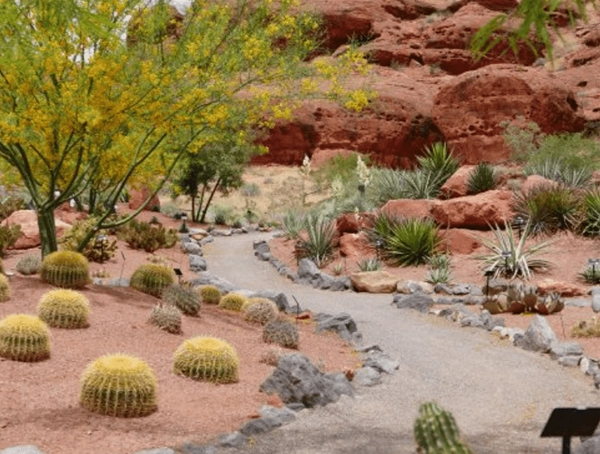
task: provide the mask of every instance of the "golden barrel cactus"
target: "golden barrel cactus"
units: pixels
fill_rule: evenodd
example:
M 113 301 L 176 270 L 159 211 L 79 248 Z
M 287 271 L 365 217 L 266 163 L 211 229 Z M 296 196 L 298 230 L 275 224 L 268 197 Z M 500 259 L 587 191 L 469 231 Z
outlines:
M 88 326 L 89 306 L 89 301 L 82 293 L 68 289 L 52 290 L 44 294 L 39 301 L 37 311 L 39 318 L 52 327 L 56 328 L 75 329 L 84 328 Z
M 82 288 L 91 282 L 89 274 L 89 264 L 87 259 L 81 254 L 77 252 L 67 250 L 54 252 L 46 256 L 42 262 L 40 270 L 40 276 L 42 281 L 58 287 L 75 289 Z
M 139 291 L 158 297 L 160 297 L 166 288 L 174 284 L 175 280 L 175 275 L 172 269 L 162 265 L 152 263 L 142 265 L 135 270 L 130 281 L 130 286 Z
M 45 323 L 36 316 L 25 314 L 11 314 L 0 321 L 0 356 L 6 358 L 13 360 L 27 362 L 35 362 L 44 360 L 50 357 L 50 343 L 49 339 L 50 335 L 49 330 Z
M 233 383 L 238 381 L 239 358 L 236 351 L 230 344 L 223 340 L 217 338 L 204 336 L 199 336 L 187 340 L 177 349 L 174 355 L 174 373 L 188 377 L 196 380 L 207 381 L 217 383 Z
M 4 302 L 10 299 L 10 287 L 8 278 L 3 274 L 0 274 L 0 302 Z
M 216 305 L 220 302 L 222 294 L 219 288 L 213 285 L 204 285 L 199 287 L 199 292 L 201 299 L 202 303 L 208 304 L 212 304 Z
M 228 310 L 236 312 L 240 312 L 243 305 L 247 302 L 247 298 L 240 294 L 233 293 L 229 293 L 221 297 L 218 307 Z

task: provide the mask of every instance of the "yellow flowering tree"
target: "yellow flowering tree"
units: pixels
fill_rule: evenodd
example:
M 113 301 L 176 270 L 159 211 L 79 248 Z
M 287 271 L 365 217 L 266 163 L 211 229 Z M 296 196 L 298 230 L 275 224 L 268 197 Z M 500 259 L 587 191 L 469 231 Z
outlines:
M 227 143 L 247 144 L 246 130 L 273 124 L 276 119 L 289 116 L 296 100 L 320 92 L 314 76 L 329 77 L 327 95 L 335 96 L 352 108 L 360 108 L 368 102 L 362 95 L 345 91 L 340 83 L 342 75 L 367 68 L 361 56 L 351 50 L 338 59 L 316 64 L 306 63 L 318 45 L 320 23 L 310 14 L 299 13 L 295 0 L 218 1 L 196 0 L 183 16 L 161 0 L 150 7 L 142 0 L 3 0 L 0 4 L 0 156 L 3 174 L 26 186 L 37 212 L 44 255 L 57 249 L 53 211 L 61 204 L 86 193 L 104 206 L 113 206 L 127 186 L 144 181 L 156 194 L 179 159 L 187 150 L 209 150 L 208 144 L 220 143 L 227 133 Z M 96 230 L 114 226 L 107 211 L 98 218 Z

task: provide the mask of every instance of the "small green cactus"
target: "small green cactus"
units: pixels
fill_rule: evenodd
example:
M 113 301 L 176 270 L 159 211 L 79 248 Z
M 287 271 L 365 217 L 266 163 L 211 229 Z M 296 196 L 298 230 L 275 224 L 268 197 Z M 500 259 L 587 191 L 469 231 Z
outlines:
M 4 274 L 0 274 L 0 302 L 4 302 L 10 299 L 10 287 L 8 279 Z
M 445 410 L 435 402 L 426 402 L 421 405 L 419 409 L 419 416 L 416 420 L 414 426 L 414 435 L 420 451 L 426 454 L 471 454 L 470 450 L 460 439 L 459 431 L 454 418 L 451 413 Z
M 194 288 L 189 285 L 174 284 L 165 289 L 162 294 L 162 298 L 165 303 L 173 305 L 179 309 L 183 314 L 191 316 L 198 316 L 200 309 L 200 295 Z
M 56 328 L 75 329 L 84 328 L 88 326 L 89 306 L 89 301 L 83 294 L 73 290 L 67 289 L 59 289 L 46 292 L 39 301 L 37 311 L 39 318 L 52 327 Z
M 236 312 L 240 312 L 244 303 L 248 300 L 245 296 L 238 294 L 234 293 L 230 293 L 221 297 L 221 299 L 218 305 L 220 308 Z
M 156 400 L 157 382 L 153 372 L 146 362 L 138 358 L 122 354 L 104 355 L 87 365 L 81 377 L 80 402 L 88 410 L 105 415 L 119 417 L 142 417 L 152 413 L 157 409 Z
M 279 317 L 274 320 L 266 324 L 263 330 L 263 341 L 269 343 L 275 343 L 286 348 L 297 349 L 299 342 L 299 332 L 296 325 L 283 317 Z
M 277 305 L 272 301 L 266 298 L 250 298 L 244 305 L 242 308 L 242 312 L 245 320 L 255 324 L 265 325 L 269 322 L 274 320 L 277 318 L 279 311 Z
M 234 383 L 238 381 L 239 358 L 235 350 L 230 344 L 223 340 L 213 337 L 199 336 L 185 341 L 176 351 L 174 355 L 174 373 L 188 377 L 197 380 L 207 381 L 217 383 Z
M 182 332 L 181 325 L 181 313 L 178 308 L 170 304 L 158 304 L 153 308 L 149 319 L 149 323 L 163 330 L 173 334 L 179 334 Z
M 77 252 L 67 250 L 54 252 L 46 256 L 42 262 L 40 270 L 40 274 L 42 281 L 58 287 L 78 289 L 83 287 L 91 282 L 89 274 L 89 264 L 86 258 L 81 254 Z
M 199 287 L 199 292 L 201 299 L 202 303 L 208 304 L 212 304 L 217 305 L 221 301 L 222 294 L 218 287 L 211 285 L 206 285 Z
M 27 254 L 20 258 L 16 265 L 16 269 L 20 274 L 27 275 L 33 275 L 38 273 L 41 267 L 42 262 L 40 256 L 38 255 Z
M 174 284 L 175 280 L 175 276 L 173 270 L 165 266 L 157 264 L 144 264 L 137 268 L 132 275 L 130 282 L 131 287 L 142 292 L 158 297 L 162 295 L 164 289 Z
M 14 314 L 6 317 L 0 321 L 0 356 L 6 358 L 17 361 L 30 362 L 35 362 L 44 360 L 50 357 L 50 349 L 49 332 L 48 328 L 44 322 L 35 316 L 24 314 Z

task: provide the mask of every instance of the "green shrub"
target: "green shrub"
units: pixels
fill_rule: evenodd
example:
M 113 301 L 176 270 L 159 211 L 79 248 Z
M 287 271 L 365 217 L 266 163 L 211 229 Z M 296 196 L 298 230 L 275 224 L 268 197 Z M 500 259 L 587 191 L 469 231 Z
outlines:
M 516 193 L 513 207 L 516 214 L 529 220 L 532 235 L 550 234 L 560 230 L 573 230 L 578 226 L 580 209 L 580 198 L 574 190 L 564 185 L 554 184 L 550 185 L 539 185 L 526 192 Z
M 200 310 L 201 298 L 199 293 L 190 285 L 174 284 L 164 289 L 162 294 L 162 298 L 165 303 L 172 305 L 179 309 L 183 314 L 191 316 L 197 316 Z
M 325 218 L 314 215 L 309 215 L 306 219 L 306 237 L 301 236 L 298 240 L 295 249 L 296 258 L 299 260 L 303 258 L 309 258 L 320 268 L 331 258 L 334 248 L 334 243 L 337 233 L 335 223 Z
M 89 264 L 86 258 L 82 254 L 72 251 L 59 251 L 48 254 L 43 260 L 40 270 L 40 276 L 42 281 L 58 287 L 78 289 L 82 288 L 90 282 L 89 269 Z
M 0 274 L 0 302 L 4 302 L 10 299 L 10 287 L 8 279 L 4 274 Z
M 218 307 L 223 309 L 232 311 L 236 312 L 240 312 L 244 303 L 246 303 L 247 299 L 245 296 L 238 294 L 234 293 L 230 293 L 221 297 Z
M 173 334 L 179 334 L 182 332 L 181 325 L 181 313 L 178 308 L 170 304 L 165 304 L 159 303 L 153 308 L 149 319 L 149 323 L 163 330 Z
M 452 154 L 447 148 L 445 143 L 438 142 L 425 149 L 425 155 L 417 158 L 419 168 L 427 173 L 431 174 L 437 182 L 440 188 L 458 169 L 460 164 L 458 160 L 452 156 Z
M 372 168 L 372 180 L 369 188 L 370 190 L 370 196 L 378 205 L 382 205 L 391 200 L 406 198 L 406 191 L 404 183 L 407 172 L 400 170 L 395 170 L 387 168 Z
M 245 320 L 257 324 L 264 325 L 277 318 L 279 311 L 277 305 L 271 300 L 264 298 L 250 298 L 242 308 L 242 312 Z
M 0 356 L 11 360 L 27 362 L 35 362 L 44 360 L 50 357 L 50 343 L 49 338 L 50 334 L 48 328 L 44 322 L 37 317 L 25 314 L 11 314 L 0 321 Z
M 427 262 L 429 269 L 426 277 L 426 281 L 432 284 L 446 284 L 451 281 L 450 260 L 450 256 L 447 254 L 438 254 L 431 256 Z
M 381 261 L 379 259 L 370 257 L 372 258 L 367 258 L 360 260 L 357 264 L 359 271 L 364 272 L 368 272 L 377 271 L 381 269 L 382 265 Z
M 459 430 L 451 413 L 445 410 L 434 402 L 426 402 L 421 405 L 419 409 L 419 415 L 414 424 L 414 433 L 415 439 L 421 451 L 427 454 L 471 454 L 471 450 L 461 441 Z
M 199 336 L 185 341 L 176 351 L 174 355 L 174 365 L 173 369 L 174 373 L 188 377 L 197 380 L 219 383 L 234 383 L 238 381 L 239 371 L 239 359 L 236 351 L 230 344 L 223 340 L 212 337 Z
M 212 210 L 213 218 L 213 222 L 218 225 L 226 225 L 231 220 L 233 213 L 233 209 L 231 206 L 219 205 L 213 205 Z
M 486 163 L 480 163 L 470 172 L 467 182 L 467 190 L 468 194 L 477 194 L 494 189 L 497 184 L 497 174 L 493 166 Z
M 140 359 L 132 356 L 121 354 L 114 354 L 100 357 L 88 365 L 81 376 L 80 402 L 82 406 L 93 412 L 114 417 L 140 417 L 149 415 L 157 409 L 156 399 L 157 389 L 157 380 L 152 370 L 147 363 Z
M 0 225 L 0 256 L 4 256 L 5 251 L 14 245 L 21 235 L 21 227 L 17 224 L 12 225 Z
M 296 325 L 285 318 L 279 317 L 274 320 L 269 322 L 264 326 L 263 333 L 263 341 L 267 343 L 275 343 L 286 348 L 297 349 L 299 342 L 299 332 Z
M 174 229 L 166 229 L 159 221 L 141 222 L 134 219 L 127 224 L 119 229 L 117 233 L 118 237 L 127 243 L 131 248 L 145 251 L 150 253 L 162 248 L 171 248 L 177 243 L 177 231 Z
M 298 239 L 301 231 L 305 228 L 305 221 L 306 219 L 304 214 L 295 210 L 288 210 L 284 215 L 282 220 L 282 224 L 283 231 L 285 235 L 288 239 Z
M 539 175 L 551 180 L 564 184 L 565 186 L 579 188 L 587 186 L 593 175 L 593 171 L 590 167 L 574 168 L 568 167 L 561 158 L 551 157 L 544 161 L 535 163 L 531 163 L 525 166 L 523 170 L 526 175 Z
M 203 285 L 205 286 L 200 286 L 198 291 L 200 295 L 201 301 L 202 303 L 207 304 L 218 305 L 221 299 L 222 294 L 219 288 L 215 286 L 211 285 Z
M 20 258 L 16 265 L 16 270 L 20 273 L 24 275 L 32 275 L 37 274 L 41 267 L 42 260 L 39 255 L 27 254 Z
M 583 234 L 592 236 L 600 234 L 600 189 L 594 188 L 585 193 L 583 197 L 582 208 L 582 217 L 583 217 L 581 229 Z
M 118 247 L 116 239 L 111 239 L 106 235 L 97 235 L 89 241 L 81 252 L 89 261 L 102 263 L 114 257 Z M 81 242 L 91 231 L 95 231 L 96 227 L 96 219 L 92 218 L 75 221 L 71 229 L 61 237 L 62 248 L 66 250 L 77 251 L 78 247 Z
M 172 269 L 162 265 L 156 264 L 144 264 L 137 268 L 134 272 L 130 280 L 130 286 L 137 290 L 157 297 L 161 296 L 164 289 L 174 284 L 175 280 L 175 276 Z
M 89 306 L 89 302 L 84 294 L 68 289 L 51 290 L 44 294 L 41 298 L 38 304 L 37 311 L 39 318 L 50 326 L 55 328 L 74 329 L 84 328 L 88 326 Z
M 357 170 L 358 158 L 360 157 L 364 164 L 368 165 L 370 162 L 370 157 L 367 155 L 362 155 L 358 153 L 352 153 L 345 156 L 341 154 L 337 154 L 323 165 L 316 171 L 314 176 L 317 183 L 321 186 L 331 185 L 336 178 L 345 186 L 352 186 L 356 187 L 358 183 L 357 176 Z
M 11 195 L 8 195 L 0 201 L 0 221 L 1 221 L 7 218 L 14 212 L 20 210 L 25 209 L 25 202 L 23 198 Z

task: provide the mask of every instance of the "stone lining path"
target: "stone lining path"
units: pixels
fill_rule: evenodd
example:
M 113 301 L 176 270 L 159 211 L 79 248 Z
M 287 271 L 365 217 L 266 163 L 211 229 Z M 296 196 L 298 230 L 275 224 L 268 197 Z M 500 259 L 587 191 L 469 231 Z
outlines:
M 261 262 L 254 257 L 252 247 L 253 240 L 268 238 L 269 234 L 249 234 L 217 239 L 204 247 L 209 272 L 250 290 L 275 290 L 284 292 L 292 304 L 294 295 L 304 308 L 317 312 L 349 312 L 357 323 L 366 343 L 376 343 L 388 354 L 400 362 L 400 368 L 395 374 L 385 377 L 383 384 L 370 388 L 360 388 L 355 399 L 344 397 L 337 403 L 324 407 L 300 412 L 295 422 L 255 439 L 253 444 L 243 449 L 220 449 L 222 453 L 237 452 L 272 454 L 284 452 L 291 454 L 336 453 L 412 453 L 415 449 L 412 426 L 420 404 L 427 400 L 435 400 L 453 413 L 464 436 L 476 454 L 503 454 L 560 452 L 560 439 L 540 439 L 539 435 L 553 407 L 598 406 L 600 393 L 595 390 L 591 381 L 578 370 L 563 368 L 547 356 L 518 349 L 482 330 L 459 327 L 455 324 L 411 311 L 400 310 L 391 305 L 393 296 L 321 291 L 298 285 L 279 275 L 268 262 Z M 580 444 L 578 440 L 572 440 L 574 449 Z

